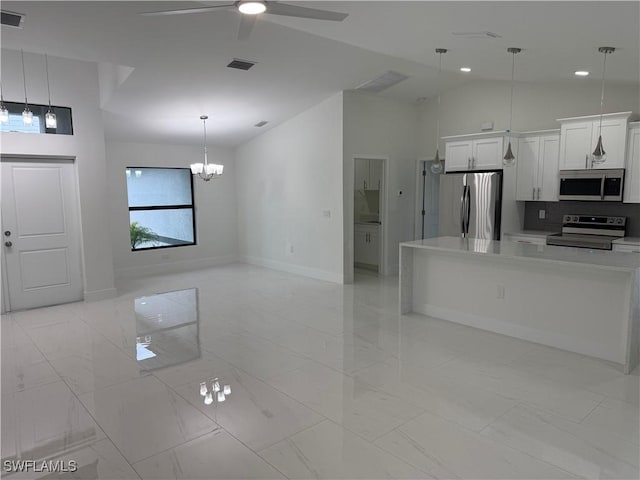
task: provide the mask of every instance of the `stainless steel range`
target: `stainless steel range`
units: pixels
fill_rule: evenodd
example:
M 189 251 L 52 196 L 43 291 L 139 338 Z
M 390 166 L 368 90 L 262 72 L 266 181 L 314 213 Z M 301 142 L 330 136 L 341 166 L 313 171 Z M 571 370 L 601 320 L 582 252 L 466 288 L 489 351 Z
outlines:
M 612 241 L 625 236 L 626 224 L 626 217 L 593 216 L 577 215 L 563 215 L 563 221 L 562 232 L 550 235 L 546 237 L 546 241 L 547 245 L 554 245 L 606 250 L 612 250 Z

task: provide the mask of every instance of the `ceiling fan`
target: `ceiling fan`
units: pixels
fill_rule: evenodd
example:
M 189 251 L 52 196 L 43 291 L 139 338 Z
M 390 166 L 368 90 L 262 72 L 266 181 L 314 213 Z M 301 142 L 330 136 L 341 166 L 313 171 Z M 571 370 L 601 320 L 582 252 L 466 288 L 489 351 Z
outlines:
M 239 0 L 229 4 L 190 8 L 148 12 L 141 13 L 141 15 L 148 16 L 154 16 L 175 15 L 197 13 L 204 13 L 220 9 L 235 9 L 241 13 L 241 20 L 238 35 L 238 39 L 243 40 L 248 38 L 255 24 L 258 14 L 265 14 L 287 16 L 312 19 L 316 20 L 339 21 L 343 21 L 349 14 L 304 7 L 272 1 L 256 0 Z

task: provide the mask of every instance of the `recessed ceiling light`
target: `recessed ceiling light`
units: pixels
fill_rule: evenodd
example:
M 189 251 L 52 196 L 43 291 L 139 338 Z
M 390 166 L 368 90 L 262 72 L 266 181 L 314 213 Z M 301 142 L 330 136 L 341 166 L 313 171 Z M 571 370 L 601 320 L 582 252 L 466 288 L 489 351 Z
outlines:
M 237 7 L 240 12 L 244 14 L 253 15 L 262 13 L 266 11 L 266 4 L 262 1 L 240 1 Z
M 467 73 L 471 72 L 471 68 L 467 67 L 461 67 L 460 70 L 462 72 Z
M 576 71 L 573 73 L 577 76 L 588 76 L 590 72 L 586 71 Z

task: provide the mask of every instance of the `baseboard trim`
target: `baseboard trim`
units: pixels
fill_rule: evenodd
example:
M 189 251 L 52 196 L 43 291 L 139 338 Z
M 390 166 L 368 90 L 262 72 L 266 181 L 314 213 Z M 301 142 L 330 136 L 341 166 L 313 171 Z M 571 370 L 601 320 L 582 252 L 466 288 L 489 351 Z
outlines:
M 298 275 L 339 284 L 343 284 L 344 280 L 343 276 L 335 273 L 303 266 L 257 257 L 249 256 L 241 256 L 239 260 L 249 264 L 286 272 Z
M 230 264 L 238 261 L 237 255 L 228 255 L 226 256 L 210 257 L 169 262 L 146 265 L 127 267 L 115 267 L 115 274 L 116 279 L 121 279 L 141 277 L 151 275 L 176 273 Z
M 421 314 L 442 319 L 488 331 L 529 341 L 613 362 L 619 365 L 624 365 L 624 353 L 621 352 L 622 357 L 616 358 L 610 350 L 606 351 L 596 343 L 582 341 L 571 336 L 542 331 L 500 320 L 469 313 L 456 311 L 446 308 L 429 304 L 414 305 L 414 311 Z
M 109 288 L 107 289 L 98 290 L 92 291 L 84 291 L 83 293 L 84 297 L 84 301 L 89 302 L 104 300 L 116 297 L 117 296 L 117 292 L 116 288 Z

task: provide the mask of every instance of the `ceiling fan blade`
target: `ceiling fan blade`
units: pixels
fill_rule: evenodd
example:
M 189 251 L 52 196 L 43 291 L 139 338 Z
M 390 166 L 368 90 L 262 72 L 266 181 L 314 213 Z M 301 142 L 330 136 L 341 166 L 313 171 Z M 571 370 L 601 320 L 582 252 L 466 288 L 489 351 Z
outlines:
M 223 5 L 218 5 L 214 6 L 193 8 L 186 9 L 168 10 L 162 11 L 142 12 L 138 15 L 147 16 L 154 16 L 177 15 L 184 14 L 201 13 L 205 13 L 215 9 L 224 8 L 234 7 L 236 4 L 227 4 Z
M 257 15 L 240 15 L 241 18 L 238 33 L 238 40 L 244 40 L 248 39 L 255 24 L 257 20 Z
M 266 2 L 267 9 L 265 13 L 276 15 L 288 16 L 321 20 L 338 21 L 343 21 L 349 14 L 330 11 L 310 8 L 275 2 Z

